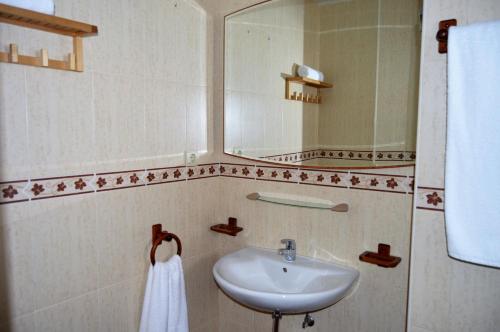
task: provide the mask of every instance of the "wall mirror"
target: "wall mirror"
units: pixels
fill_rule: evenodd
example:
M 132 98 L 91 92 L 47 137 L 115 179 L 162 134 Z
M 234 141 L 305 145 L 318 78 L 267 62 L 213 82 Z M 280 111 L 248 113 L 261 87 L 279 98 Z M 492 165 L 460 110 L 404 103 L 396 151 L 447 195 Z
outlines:
M 414 165 L 415 157 L 421 29 L 421 0 L 271 0 L 228 15 L 225 19 L 224 50 L 224 152 L 228 154 L 263 161 L 298 165 L 302 167 L 341 168 L 363 168 Z M 316 69 L 307 71 L 303 65 Z

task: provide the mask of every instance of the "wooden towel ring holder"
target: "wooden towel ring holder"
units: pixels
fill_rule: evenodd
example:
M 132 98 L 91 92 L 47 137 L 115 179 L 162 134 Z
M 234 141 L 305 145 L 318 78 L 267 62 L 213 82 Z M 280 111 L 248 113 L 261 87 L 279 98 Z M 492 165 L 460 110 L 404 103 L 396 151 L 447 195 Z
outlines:
M 162 231 L 162 224 L 156 224 L 152 226 L 152 246 L 150 254 L 151 263 L 154 267 L 155 263 L 155 253 L 158 246 L 164 241 L 171 242 L 169 241 L 175 240 L 177 247 L 177 255 L 181 256 L 182 250 L 182 245 L 180 240 L 176 234 L 172 233 L 167 232 L 169 231 Z

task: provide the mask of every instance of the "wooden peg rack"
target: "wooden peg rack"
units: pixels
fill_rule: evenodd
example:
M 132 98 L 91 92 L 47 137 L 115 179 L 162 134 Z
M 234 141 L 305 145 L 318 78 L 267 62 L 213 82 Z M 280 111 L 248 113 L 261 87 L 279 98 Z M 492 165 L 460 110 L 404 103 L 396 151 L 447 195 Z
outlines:
M 21 55 L 16 44 L 10 44 L 9 52 L 0 52 L 0 62 L 4 62 L 71 71 L 83 72 L 83 48 L 82 37 L 93 36 L 97 34 L 98 30 L 96 26 L 51 15 L 41 13 L 16 7 L 0 4 L 0 23 L 5 23 L 44 31 L 72 37 L 73 39 L 73 52 L 69 53 L 66 61 L 50 59 L 48 53 L 48 49 L 41 49 L 39 54 L 35 56 Z
M 332 84 L 325 82 L 297 76 L 289 76 L 285 74 L 282 74 L 285 80 L 285 99 L 292 100 L 301 101 L 305 103 L 309 103 L 320 104 L 322 100 L 320 93 L 320 89 L 327 88 L 332 88 L 333 86 Z M 316 88 L 317 93 L 314 95 L 308 93 L 306 94 L 294 92 L 292 93 L 290 89 L 290 83 L 294 83 L 312 87 Z

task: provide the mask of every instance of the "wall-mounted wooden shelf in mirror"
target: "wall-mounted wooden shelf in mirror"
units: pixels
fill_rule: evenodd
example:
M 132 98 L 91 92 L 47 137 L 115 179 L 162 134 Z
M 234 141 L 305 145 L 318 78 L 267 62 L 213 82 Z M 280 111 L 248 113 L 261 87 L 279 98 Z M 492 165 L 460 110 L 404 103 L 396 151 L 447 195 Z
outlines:
M 371 9 L 355 0 L 347 1 L 270 0 L 225 16 L 224 44 L 224 152 L 229 155 L 265 163 L 285 164 L 305 168 L 363 169 L 414 166 L 416 157 L 415 151 L 418 97 L 420 52 L 420 0 L 405 0 L 405 14 L 398 18 L 398 26 L 393 25 L 387 18 L 391 15 L 384 6 L 375 6 Z M 338 17 L 358 17 L 362 20 L 339 20 Z M 401 172 L 412 172 L 410 167 Z
M 333 87 L 333 84 L 304 77 L 287 75 L 288 74 L 282 74 L 282 76 L 285 80 L 285 99 L 292 100 L 300 101 L 304 102 L 309 103 L 321 104 L 321 100 L 320 89 L 331 88 Z M 296 91 L 292 92 L 290 88 L 291 84 L 289 83 L 294 83 L 311 87 L 316 88 L 316 94 L 306 93 Z

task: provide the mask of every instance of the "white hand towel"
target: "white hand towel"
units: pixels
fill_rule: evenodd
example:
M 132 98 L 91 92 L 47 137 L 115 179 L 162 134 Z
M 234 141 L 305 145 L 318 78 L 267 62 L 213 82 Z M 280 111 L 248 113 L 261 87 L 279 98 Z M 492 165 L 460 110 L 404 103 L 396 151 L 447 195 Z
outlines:
M 301 77 L 308 78 L 315 80 L 322 81 L 324 80 L 324 74 L 318 70 L 312 68 L 305 65 L 302 65 L 297 67 L 297 75 Z
M 188 332 L 188 319 L 184 280 L 181 258 L 177 254 L 166 262 L 157 262 L 154 266 L 150 265 L 144 299 L 140 327 L 140 332 Z
M 446 229 L 449 255 L 461 260 L 491 266 L 500 267 L 500 151 L 499 147 L 500 137 L 500 21 L 496 21 L 451 28 L 449 32 L 448 49 L 448 111 L 445 185 L 446 205 L 445 209 Z
M 55 11 L 54 2 L 53 0 L 0 0 L 0 4 L 1 3 L 12 6 L 30 10 L 39 12 L 51 15 L 54 15 Z

